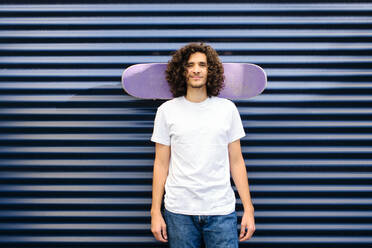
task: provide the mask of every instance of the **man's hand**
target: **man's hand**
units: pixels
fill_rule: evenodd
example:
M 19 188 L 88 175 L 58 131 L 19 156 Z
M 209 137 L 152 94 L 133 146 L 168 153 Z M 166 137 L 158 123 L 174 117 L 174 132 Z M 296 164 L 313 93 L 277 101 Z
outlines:
M 160 212 L 159 213 L 151 215 L 151 230 L 156 240 L 163 242 L 168 242 L 166 227 L 166 224 Z
M 245 241 L 251 238 L 255 230 L 254 211 L 244 211 L 244 212 L 241 223 L 241 229 L 239 239 L 239 241 Z

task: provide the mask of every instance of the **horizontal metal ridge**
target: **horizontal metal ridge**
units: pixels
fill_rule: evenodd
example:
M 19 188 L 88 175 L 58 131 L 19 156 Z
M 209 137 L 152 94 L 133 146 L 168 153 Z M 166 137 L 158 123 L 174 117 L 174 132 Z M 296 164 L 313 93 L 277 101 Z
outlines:
M 59 167 L 67 167 L 71 166 L 78 167 L 82 167 L 88 170 L 90 166 L 93 172 L 98 166 L 103 168 L 112 167 L 124 167 L 128 166 L 147 167 L 153 167 L 153 159 L 113 159 L 86 159 L 82 160 L 76 159 L 65 159 L 0 159 L 0 166 L 12 166 L 9 168 L 15 168 L 19 166 L 32 167 L 32 166 L 47 167 L 51 166 L 56 169 Z M 363 166 L 368 167 L 372 166 L 372 159 L 313 159 L 310 160 L 306 159 L 256 159 L 246 158 L 245 160 L 247 167 L 258 166 L 262 167 L 269 166 L 274 166 L 278 167 L 289 166 L 296 167 L 296 166 L 318 167 L 329 166 L 342 168 L 346 166 Z
M 246 12 L 269 11 L 273 12 L 302 11 L 310 12 L 325 11 L 357 11 L 361 12 L 371 10 L 372 6 L 370 3 L 297 3 L 272 3 L 268 4 L 260 3 L 251 3 L 247 4 L 241 3 L 231 3 L 227 4 L 221 3 L 205 4 L 207 3 L 179 4 L 160 4 L 155 3 L 151 4 L 53 4 L 47 5 L 43 4 L 23 5 L 3 5 L 0 12 L 93 12 L 137 12 L 204 12 L 217 11 Z
M 7 230 L 5 231 L 14 230 L 30 230 L 37 231 L 46 230 L 138 230 L 150 230 L 150 224 L 132 223 L 125 224 L 109 223 L 106 224 L 98 223 L 47 223 L 49 224 L 43 223 L 11 223 L 9 224 L 0 224 L 0 230 Z M 349 224 L 349 226 L 345 224 L 345 229 L 358 229 L 358 227 L 362 227 L 364 225 L 353 225 Z M 337 225 L 332 229 L 337 229 Z M 368 229 L 367 225 L 364 229 Z
M 27 178 L 50 179 L 54 178 L 55 179 L 59 178 L 66 179 L 70 178 L 70 179 L 74 178 L 85 179 L 116 179 L 114 178 L 121 179 L 152 179 L 152 172 L 65 172 L 13 172 L 1 171 L 0 178 L 5 179 L 5 178 L 10 179 L 22 178 L 26 179 Z
M 255 209 L 255 216 L 260 217 L 290 217 L 288 218 L 295 217 L 302 217 L 300 218 L 309 217 L 307 218 L 322 217 L 332 218 L 347 217 L 351 218 L 358 217 L 372 217 L 372 211 L 366 211 L 362 210 L 358 211 L 317 211 L 319 210 L 313 211 L 292 211 L 288 210 L 278 211 L 256 211 Z M 13 213 L 17 215 L 17 212 Z M 66 214 L 68 214 L 67 211 Z
M 125 205 L 136 204 L 147 204 L 147 205 L 151 203 L 151 199 L 147 198 L 140 198 L 118 197 L 80 197 L 64 198 L 66 197 L 56 198 L 50 197 L 46 198 L 32 197 L 33 198 L 25 197 L 15 197 L 9 198 L 3 197 L 0 202 L 0 206 L 10 204 L 68 204 L 72 204 L 70 205 L 79 204 L 99 205 L 102 204 L 106 205 L 115 204 Z
M 150 217 L 150 211 L 138 211 L 132 210 L 128 211 L 112 210 L 103 211 L 89 210 L 67 210 L 63 211 L 59 210 L 47 210 L 43 211 L 31 210 L 5 210 L 0 212 L 0 218 L 6 217 L 15 218 L 26 218 L 33 217 L 38 218 L 63 217 L 93 218 L 116 217 L 135 217 L 139 218 L 141 217 L 146 218 Z M 282 210 L 278 211 L 269 211 L 255 210 L 255 216 L 258 217 L 283 218 L 281 217 L 290 218 L 311 218 L 318 217 L 337 218 L 344 217 L 348 218 L 363 217 L 368 218 L 372 217 L 372 211 L 367 211 L 363 210 L 357 211 L 321 211 L 317 210 L 311 211 Z M 237 216 L 242 216 L 242 211 L 237 211 Z
M 0 134 L 0 140 L 5 141 L 53 141 L 86 141 L 119 141 L 147 141 L 150 139 L 151 133 L 142 133 L 138 132 L 134 133 L 111 133 L 109 134 L 93 133 L 84 134 L 68 133 L 67 132 L 62 134 L 58 133 L 40 134 L 41 133 L 31 134 Z M 301 140 L 305 141 L 314 140 L 361 140 L 372 140 L 372 134 L 347 134 L 343 133 L 321 134 L 297 133 L 290 133 L 282 134 L 274 133 L 256 134 L 248 133 L 242 140 L 271 140 L 275 141 L 280 140 L 284 141 L 291 140 Z
M 267 121 L 261 121 L 245 120 L 247 121 L 243 121 L 243 125 L 248 128 L 251 127 L 271 128 L 278 127 L 292 127 L 290 128 L 297 127 L 307 127 L 311 128 L 324 127 L 333 127 L 331 128 L 340 127 L 372 127 L 372 121 L 356 121 L 358 120 L 352 121 L 332 121 L 328 120 L 320 121 L 287 121 L 283 120 L 279 121 L 275 121 L 271 120 Z M 17 123 L 15 123 L 11 125 L 17 125 Z M 4 123 L 0 122 L 3 126 Z M 57 122 L 56 124 L 55 122 L 56 126 L 58 126 Z
M 66 192 L 70 193 L 75 192 L 108 192 L 106 193 L 113 192 L 146 192 L 151 193 L 152 188 L 151 185 L 141 185 L 137 184 L 133 185 L 109 185 L 111 184 L 103 185 L 59 185 L 51 185 L 46 184 L 42 185 L 1 185 L 0 192 L 46 192 Z M 368 191 L 367 186 L 364 190 L 363 187 L 355 187 L 354 191 Z M 337 191 L 336 187 L 333 191 Z M 351 192 L 354 189 L 350 189 Z M 339 189 L 342 191 L 342 188 Z
M 62 82 L 26 82 L 22 81 L 16 82 L 8 82 L 4 80 L 0 85 L 0 90 L 38 90 L 46 92 L 48 90 L 69 90 L 72 92 L 75 90 L 87 90 L 91 89 L 108 90 L 122 90 L 123 88 L 121 83 L 117 81 L 105 81 L 101 82 L 87 81 L 80 81 L 72 82 L 68 81 Z M 372 83 L 366 82 L 347 82 L 341 81 L 337 82 L 325 81 L 290 81 L 286 82 L 280 81 L 273 81 L 273 80 L 269 82 L 265 90 L 295 90 L 299 89 L 304 90 L 330 90 L 334 89 L 337 90 L 360 89 L 372 89 Z
M 337 167 L 350 166 L 354 166 L 361 165 L 368 166 L 372 165 L 372 160 L 366 159 L 317 159 L 315 158 L 310 160 L 298 159 L 247 159 L 246 162 L 248 166 L 254 165 L 259 166 L 279 166 L 277 167 L 286 166 L 296 166 L 300 165 L 305 166 L 332 166 Z
M 102 65 L 109 64 L 116 65 L 146 63 L 166 63 L 172 58 L 169 56 L 145 56 L 134 55 L 132 56 L 23 56 L 5 57 L 0 60 L 0 65 L 11 65 L 15 64 L 30 65 L 41 65 L 39 66 L 54 64 L 62 65 L 69 64 L 90 64 Z M 288 56 L 282 55 L 270 55 L 272 56 L 264 55 L 257 56 L 241 55 L 231 56 L 221 55 L 220 57 L 223 62 L 236 63 L 253 63 L 278 64 L 290 66 L 291 65 L 295 65 L 299 63 L 310 64 L 327 64 L 331 63 L 335 64 L 354 63 L 372 63 L 372 56 L 348 56 L 342 55 L 334 56 L 336 55 L 326 56 L 327 55 L 320 56 L 314 55 L 300 56 L 292 55 Z
M 18 108 L 2 108 L 0 115 L 27 115 L 29 116 L 42 114 L 47 115 L 94 115 L 100 116 L 105 115 L 115 115 L 119 114 L 124 115 L 133 115 L 150 116 L 155 117 L 155 111 L 156 107 L 150 108 L 119 108 L 115 107 L 109 108 L 57 108 L 53 107 L 37 108 L 27 108 L 22 107 Z M 291 108 L 281 107 L 250 107 L 248 108 L 238 107 L 240 114 L 244 116 L 245 115 L 295 115 L 301 114 L 302 115 L 334 115 L 338 114 L 347 115 L 355 115 L 364 114 L 368 115 L 372 113 L 372 109 L 368 108 L 357 108 L 353 107 L 345 108 L 323 108 L 311 107 L 307 108 L 295 107 Z
M 24 26 L 35 25 L 45 26 L 56 25 L 90 25 L 128 25 L 132 26 L 141 25 L 244 25 L 265 24 L 276 25 L 281 24 L 292 25 L 307 24 L 305 25 L 316 24 L 325 24 L 329 25 L 336 24 L 372 24 L 372 18 L 369 16 L 352 16 L 352 12 L 349 16 L 319 16 L 315 18 L 311 16 L 246 16 L 243 17 L 239 16 L 236 17 L 232 16 L 217 17 L 209 16 L 190 17 L 178 16 L 157 17 L 159 16 L 123 17 L 107 17 L 103 16 L 99 17 L 24 17 L 0 18 L 0 26 L 15 25 L 20 25 Z
M 123 146 L 104 146 L 100 147 L 94 146 L 96 147 L 87 146 L 89 147 L 75 146 L 68 146 L 48 147 L 50 146 L 45 147 L 41 146 L 37 147 L 12 146 L 14 147 L 6 146 L 2 146 L 0 149 L 0 153 L 5 153 L 9 154 L 14 153 L 56 153 L 82 153 L 101 154 L 108 153 L 115 154 L 113 153 L 124 154 L 128 154 L 128 153 L 140 155 L 148 153 L 148 154 L 152 154 L 154 151 L 154 147 L 139 147 L 131 146 L 133 147 Z
M 19 89 L 24 89 L 29 90 L 33 89 L 38 90 L 72 90 L 89 89 L 93 88 L 106 89 L 117 89 L 122 90 L 123 88 L 120 82 L 116 81 L 95 82 L 93 81 L 85 82 L 81 81 L 71 82 L 26 82 L 7 82 L 3 81 L 0 85 L 0 90 Z M 367 83 L 364 87 L 368 87 Z M 347 84 L 344 85 L 347 87 Z M 371 86 L 372 89 L 372 83 Z
M 103 128 L 112 127 L 118 127 L 122 128 L 126 127 L 149 128 L 153 129 L 153 121 L 147 121 L 130 120 L 126 121 L 0 121 L 0 127 L 4 128 L 5 127 L 54 127 L 58 128 L 75 127 L 87 128 L 96 127 L 105 127 Z M 362 122 L 360 126 L 369 126 L 364 124 Z M 356 123 L 355 125 L 359 126 Z M 372 125 L 372 121 L 370 124 Z
M 112 210 L 103 211 L 85 210 L 66 210 L 62 211 L 56 210 L 47 210 L 43 211 L 31 210 L 5 210 L 0 212 L 0 218 L 3 217 L 39 217 L 37 218 L 57 217 L 98 217 L 96 218 L 103 217 L 150 217 L 150 211 L 138 211 L 132 210 L 128 211 Z M 369 212 L 365 211 L 358 211 L 355 215 L 360 215 L 365 212 L 364 216 L 369 216 Z M 354 212 L 344 211 L 343 214 L 347 215 Z M 329 212 L 331 216 L 335 212 L 330 212 Z
M 277 115 L 286 114 L 292 115 L 293 114 L 302 115 L 300 114 L 313 115 L 324 114 L 331 115 L 335 115 L 339 114 L 346 115 L 352 115 L 372 113 L 372 109 L 366 108 L 357 108 L 353 107 L 347 108 L 328 108 L 324 107 L 320 108 L 302 108 L 298 107 L 288 108 L 274 107 L 268 108 L 264 107 L 258 108 L 257 107 L 243 108 L 238 107 L 239 111 L 241 115 L 247 115 L 254 114 L 258 115 L 277 114 Z
M 154 147 L 139 147 L 117 146 L 88 146 L 84 147 L 80 146 L 35 146 L 31 147 L 27 146 L 2 146 L 0 149 L 0 153 L 9 155 L 14 154 L 29 154 L 40 153 L 45 155 L 50 154 L 62 154 L 66 156 L 68 155 L 79 154 L 83 153 L 87 155 L 97 156 L 98 155 L 117 154 L 123 157 L 126 155 L 130 154 L 134 156 L 152 155 L 154 151 Z M 305 146 L 287 146 L 283 147 L 273 146 L 258 146 L 242 147 L 242 152 L 245 154 L 295 154 L 297 153 L 308 154 L 316 153 L 321 154 L 345 154 L 349 153 L 354 154 L 371 154 L 372 150 L 372 146 Z
M 115 230 L 150 230 L 150 224 L 142 224 L 132 223 L 128 224 L 106 223 L 39 223 L 12 223 L 8 224 L 0 224 L 0 230 L 31 230 L 35 231 L 50 230 Z M 274 231 L 283 230 L 343 230 L 345 231 L 350 230 L 372 230 L 372 224 L 309 224 L 305 223 L 293 224 L 285 223 L 283 224 L 257 224 L 256 227 L 257 230 L 270 230 Z
M 267 86 L 266 89 L 275 90 L 279 89 L 282 90 L 286 89 L 287 90 L 301 89 L 302 90 L 314 90 L 314 89 L 318 90 L 322 89 L 326 90 L 339 89 L 345 90 L 352 89 L 368 89 L 372 87 L 372 83 L 364 82 L 347 82 L 343 81 L 337 82 L 337 80 L 332 82 L 324 80 L 325 81 L 305 81 L 307 82 L 299 81 L 295 80 L 286 82 L 287 81 L 282 81 L 278 82 L 278 81 L 271 80 Z M 57 83 L 53 84 L 56 85 Z M 13 84 L 16 85 L 16 83 Z
M 97 81 L 97 77 L 106 78 L 112 81 L 112 77 L 116 77 L 119 83 L 123 70 L 126 68 L 118 69 L 86 69 L 80 68 L 82 69 L 0 69 L 0 78 L 3 77 L 22 78 L 27 77 L 31 81 L 36 80 L 31 77 L 45 78 L 52 77 L 56 80 L 60 78 L 88 78 L 94 81 Z M 273 69 L 269 67 L 264 68 L 269 78 L 269 85 L 272 77 L 288 77 L 292 78 L 297 77 L 334 77 L 328 79 L 333 82 L 342 77 L 363 77 L 372 76 L 372 71 L 368 69 L 345 69 L 321 68 L 317 69 L 297 68 L 293 68 Z
M 146 42 L 136 43 L 126 42 L 118 43 L 106 42 L 102 43 L 98 42 L 94 43 L 90 42 L 78 43 L 38 43 L 2 43 L 0 51 L 34 51 L 38 52 L 59 51 L 65 52 L 72 51 L 80 52 L 91 51 L 99 52 L 100 51 L 142 51 L 151 52 L 164 51 L 171 52 L 187 44 L 183 42 Z M 206 43 L 213 47 L 218 51 L 222 50 L 233 51 L 277 51 L 275 50 L 281 51 L 285 50 L 290 51 L 294 51 L 298 50 L 303 51 L 327 51 L 340 50 L 344 51 L 363 50 L 372 50 L 372 44 L 363 42 L 299 42 L 244 42 L 234 41 L 232 42 L 210 42 Z
M 96 116 L 105 115 L 115 115 L 119 114 L 124 115 L 149 115 L 154 116 L 155 114 L 153 110 L 136 108 L 137 109 L 127 108 L 65 108 L 48 107 L 44 108 L 2 108 L 0 115 L 5 115 L 9 116 L 9 114 L 16 115 L 22 114 L 23 115 L 27 115 L 31 116 L 36 114 L 55 115 L 65 115 L 69 114 L 76 115 L 98 115 Z M 372 109 L 371 112 L 372 114 Z
M 133 245 L 133 243 L 141 244 L 154 243 L 155 239 L 151 236 L 104 236 L 100 235 L 84 236 L 64 236 L 60 235 L 56 236 L 51 235 L 45 236 L 32 235 L 28 236 L 24 235 L 17 235 L 17 240 L 13 237 L 0 235 L 0 243 L 10 243 L 15 244 L 20 243 L 31 244 L 35 243 L 46 244 L 56 244 L 54 243 L 63 244 L 79 243 L 94 244 L 100 244 L 105 243 L 109 244 L 126 243 Z M 320 245 L 318 243 L 327 244 L 365 244 L 372 242 L 372 238 L 363 236 L 329 236 L 325 237 L 313 236 L 284 236 L 254 236 L 248 241 L 243 242 L 248 244 L 255 243 L 292 244 L 297 243 L 302 244 L 307 243 Z
M 53 166 L 57 167 L 76 166 L 88 167 L 95 166 L 101 166 L 105 168 L 108 166 L 115 167 L 136 166 L 140 167 L 145 166 L 153 166 L 153 159 L 132 159 L 128 158 L 124 159 L 86 159 L 82 160 L 76 159 L 71 159 L 65 158 L 67 159 L 26 159 L 28 160 L 22 159 L 0 159 L 0 165 L 21 166 Z
M 4 197 L 0 202 L 0 206 L 11 204 L 30 204 L 34 205 L 43 204 L 52 204 L 56 205 L 60 204 L 69 205 L 77 205 L 81 204 L 96 205 L 117 205 L 115 204 L 124 205 L 131 205 L 142 204 L 146 205 L 151 204 L 151 199 L 147 198 L 112 197 L 75 197 L 71 198 L 65 197 L 56 198 L 50 197 L 46 198 L 32 197 L 33 198 L 25 197 Z M 321 205 L 326 204 L 329 206 L 333 206 L 342 204 L 349 205 L 368 205 L 372 204 L 372 199 L 364 198 L 338 198 L 334 197 L 324 198 L 312 198 L 314 197 L 301 198 L 297 197 L 293 198 L 277 197 L 279 198 L 259 198 L 257 197 L 252 200 L 254 204 L 283 205 L 307 205 L 305 204 L 314 205 Z M 241 200 L 237 198 L 237 203 L 241 205 Z
M 118 179 L 152 179 L 152 172 L 62 172 L 12 172 L 2 171 L 0 175 L 0 179 L 71 179 Z M 249 172 L 247 176 L 251 179 L 321 179 L 372 179 L 372 172 L 339 172 L 335 171 L 329 172 L 274 172 L 270 171 L 268 172 Z
M 119 140 L 123 141 L 128 140 L 149 140 L 150 133 L 141 133 L 138 132 L 134 133 L 121 133 L 101 134 L 95 133 L 97 134 L 70 134 L 66 133 L 62 134 L 52 134 L 54 133 L 46 134 L 0 134 L 0 140 L 31 140 L 35 141 L 40 140 L 56 140 L 54 141 L 63 140 Z M 369 139 L 366 136 L 365 139 Z M 337 139 L 337 136 L 334 138 Z
M 107 121 L 98 120 L 86 121 L 78 121 L 80 120 L 72 121 L 49 121 L 0 121 L 0 128 L 8 128 L 12 127 L 23 128 L 46 128 L 50 127 L 55 128 L 116 128 L 126 128 L 130 127 L 143 128 L 153 128 L 153 121 L 148 120 L 148 121 L 133 120 L 119 121 L 115 120 Z M 333 128 L 337 127 L 348 128 L 346 127 L 355 128 L 362 128 L 360 127 L 372 128 L 372 121 L 333 121 L 329 120 L 317 121 L 296 121 L 282 120 L 278 121 L 274 120 L 261 121 L 247 120 L 243 120 L 243 126 L 250 128 L 250 127 L 271 128 L 294 128 L 298 127 L 305 128 L 311 128 L 328 127 Z
M 108 184 L 102 185 L 96 185 L 92 184 L 86 185 L 77 184 L 71 185 L 68 184 L 64 185 L 51 185 L 47 184 L 37 185 L 34 184 L 30 185 L 9 185 L 3 184 L 0 188 L 0 192 L 26 192 L 30 193 L 41 192 L 47 193 L 48 192 L 59 192 L 72 193 L 77 192 L 81 193 L 92 192 L 104 192 L 108 193 L 113 192 L 144 192 L 151 193 L 152 189 L 151 185 L 144 185 L 140 184 L 130 185 L 118 185 L 116 184 L 112 185 Z M 287 185 L 276 184 L 274 185 L 250 185 L 251 192 L 269 192 L 267 193 L 276 192 L 326 192 L 331 194 L 335 192 L 372 192 L 372 186 L 368 185 L 316 185 L 313 184 L 309 185 L 298 185 L 294 186 L 289 184 Z
M 0 36 L 2 39 L 9 38 L 25 38 L 29 39 L 34 38 L 78 38 L 83 40 L 85 38 L 138 38 L 142 39 L 147 38 L 191 38 L 195 39 L 206 38 L 255 38 L 259 37 L 270 38 L 315 38 L 319 37 L 326 38 L 372 38 L 372 31 L 367 29 L 331 29 L 325 30 L 303 29 L 280 29 L 245 29 L 239 28 L 237 29 L 228 29 L 221 32 L 221 29 L 196 29 L 191 31 L 187 29 L 170 29 L 166 30 L 162 29 L 153 29 L 149 30 L 137 29 L 123 29 L 103 30 L 99 29 L 93 30 L 12 30 L 4 30 L 0 31 Z
M 315 153 L 357 153 L 361 154 L 366 152 L 367 154 L 372 152 L 372 147 L 362 146 L 309 146 L 305 146 L 301 147 L 297 146 L 288 146 L 284 147 L 270 146 L 254 146 L 250 147 L 242 147 L 243 153 L 253 153 L 257 154 L 262 153 Z
M 78 95 L 70 94 L 66 95 L 62 94 L 54 95 L 56 94 L 44 95 L 20 95 L 9 95 L 1 96 L 3 102 L 67 102 L 65 101 L 74 102 L 126 102 L 132 96 L 122 95 Z M 324 95 L 316 94 L 295 94 L 297 95 L 289 94 L 263 94 L 249 100 L 252 102 L 332 102 L 337 101 L 348 102 L 359 101 L 368 102 L 372 101 L 372 95 L 332 95 L 322 94 Z
M 147 243 L 153 244 L 155 242 L 155 238 L 149 235 L 147 236 L 141 235 L 143 236 L 134 235 L 136 236 L 123 236 L 125 235 L 117 236 L 111 236 L 91 235 L 93 236 L 86 235 L 84 236 L 76 234 L 75 236 L 60 236 L 62 235 L 54 236 L 50 235 L 46 236 L 41 236 L 33 235 L 29 236 L 23 235 L 17 235 L 15 239 L 14 236 L 8 236 L 0 235 L 0 243 L 11 243 L 16 244 L 18 243 L 31 244 L 35 243 L 48 244 L 48 245 L 57 243 L 60 244 L 83 243 L 92 244 L 96 243 L 99 244 L 106 243 L 111 244 L 109 243 L 114 243 L 114 244 L 119 242 L 133 244 L 134 243 L 138 244 Z

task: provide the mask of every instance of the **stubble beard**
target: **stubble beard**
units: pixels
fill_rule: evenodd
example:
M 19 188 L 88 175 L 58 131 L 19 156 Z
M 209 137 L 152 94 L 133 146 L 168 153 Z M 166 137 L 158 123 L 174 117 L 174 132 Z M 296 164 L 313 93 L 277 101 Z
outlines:
M 204 83 L 195 85 L 190 82 L 191 80 L 191 78 L 188 78 L 188 82 L 189 81 L 187 84 L 188 86 L 195 89 L 202 88 L 207 85 L 207 84 L 206 80 Z
M 193 88 L 201 88 L 205 86 L 205 84 L 199 85 L 194 85 L 190 84 L 190 87 Z

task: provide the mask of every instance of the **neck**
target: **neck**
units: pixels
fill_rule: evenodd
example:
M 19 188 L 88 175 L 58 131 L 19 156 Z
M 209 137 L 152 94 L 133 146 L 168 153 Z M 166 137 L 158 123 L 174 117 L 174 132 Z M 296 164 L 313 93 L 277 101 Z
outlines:
M 193 102 L 201 102 L 208 98 L 206 88 L 207 87 L 197 88 L 188 87 L 187 90 L 187 92 L 185 98 L 190 101 Z

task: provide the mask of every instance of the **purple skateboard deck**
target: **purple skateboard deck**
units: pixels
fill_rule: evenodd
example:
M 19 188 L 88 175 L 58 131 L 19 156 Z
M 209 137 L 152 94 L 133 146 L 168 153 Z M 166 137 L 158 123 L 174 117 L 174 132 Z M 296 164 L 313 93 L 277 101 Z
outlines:
M 122 79 L 122 84 L 124 89 L 128 94 L 138 98 L 147 99 L 169 99 L 173 98 L 167 82 L 165 78 L 166 63 L 152 63 L 150 64 L 137 64 L 129 67 L 123 72 Z M 223 63 L 225 79 L 224 83 L 225 87 L 220 92 L 219 97 L 231 99 L 247 99 L 261 94 L 265 88 L 267 83 L 267 77 L 265 71 L 257 65 L 245 63 Z

